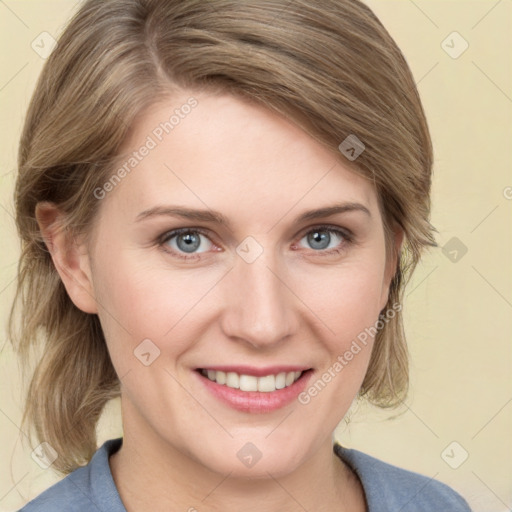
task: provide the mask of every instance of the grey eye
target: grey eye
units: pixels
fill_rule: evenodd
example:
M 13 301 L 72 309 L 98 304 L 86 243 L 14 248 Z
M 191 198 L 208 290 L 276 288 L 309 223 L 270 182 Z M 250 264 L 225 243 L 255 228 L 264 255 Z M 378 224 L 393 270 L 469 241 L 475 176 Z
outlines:
M 327 229 L 316 229 L 311 231 L 304 236 L 302 240 L 307 239 L 307 244 L 308 242 L 310 248 L 317 250 L 322 250 L 335 247 L 340 243 L 343 239 L 342 235 L 337 233 L 333 230 Z M 332 241 L 335 241 L 334 245 L 330 245 Z M 334 237 L 331 235 L 334 234 Z
M 166 242 L 174 251 L 189 253 L 202 252 L 209 250 L 210 246 L 208 245 L 210 242 L 207 237 L 196 231 L 188 231 L 172 235 L 171 235 Z M 208 241 L 205 248 L 202 250 L 198 250 L 200 246 L 206 244 L 202 240 Z

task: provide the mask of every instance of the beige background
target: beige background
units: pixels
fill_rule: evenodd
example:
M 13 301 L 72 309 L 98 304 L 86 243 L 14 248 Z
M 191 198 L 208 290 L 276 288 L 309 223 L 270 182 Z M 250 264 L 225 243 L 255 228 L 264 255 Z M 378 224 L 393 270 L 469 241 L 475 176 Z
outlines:
M 394 464 L 444 481 L 464 495 L 476 512 L 501 512 L 512 508 L 512 381 L 511 377 L 512 271 L 512 181 L 511 164 L 512 118 L 512 0 L 448 1 L 372 0 L 368 2 L 399 44 L 413 70 L 427 113 L 435 147 L 435 164 L 432 222 L 437 227 L 439 247 L 426 256 L 408 288 L 406 303 L 406 325 L 412 358 L 411 395 L 399 416 L 360 405 L 356 408 L 349 425 L 341 423 L 335 435 L 344 445 L 356 448 Z M 18 247 L 12 216 L 12 193 L 15 175 L 16 149 L 23 116 L 43 61 L 30 45 L 44 31 L 56 37 L 77 4 L 71 1 L 4 0 L 0 2 L 1 79 L 0 216 L 3 249 L 0 253 L 0 320 L 4 326 L 13 293 Z M 29 448 L 21 443 L 25 436 L 19 429 L 21 410 L 20 382 L 16 361 L 3 332 L 0 347 L 0 511 L 13 511 L 59 478 L 50 470 L 42 470 L 31 458 Z M 114 402 L 103 417 L 99 430 L 99 442 L 121 435 L 118 404 Z M 451 57 L 463 48 L 464 41 L 450 34 L 456 30 L 470 46 L 457 58 Z M 451 467 L 459 464 L 467 452 L 468 457 L 457 469 Z

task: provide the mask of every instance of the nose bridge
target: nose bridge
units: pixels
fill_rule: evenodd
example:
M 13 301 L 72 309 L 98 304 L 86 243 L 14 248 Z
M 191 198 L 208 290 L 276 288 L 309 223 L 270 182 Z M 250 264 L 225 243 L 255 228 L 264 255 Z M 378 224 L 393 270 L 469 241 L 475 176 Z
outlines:
M 274 256 L 271 250 L 263 251 L 252 263 L 241 251 L 242 256 L 238 256 L 226 287 L 228 309 L 224 313 L 224 329 L 226 335 L 244 340 L 254 346 L 263 346 L 277 343 L 288 335 L 292 334 L 296 324 L 294 320 L 295 315 L 293 301 L 293 295 L 284 283 L 285 279 L 279 272 L 279 263 Z M 243 250 L 243 242 L 238 249 Z

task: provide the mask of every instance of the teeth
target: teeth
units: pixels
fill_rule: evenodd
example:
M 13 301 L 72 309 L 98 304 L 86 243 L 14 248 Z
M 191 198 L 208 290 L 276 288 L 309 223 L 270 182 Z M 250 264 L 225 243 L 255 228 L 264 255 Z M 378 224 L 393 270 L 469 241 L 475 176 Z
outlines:
M 221 371 L 216 371 L 218 372 L 213 371 L 214 376 L 213 377 L 211 380 L 216 380 L 218 384 L 224 384 L 226 383 L 227 375 L 226 373 Z
M 237 389 L 240 387 L 239 376 L 234 372 L 228 372 L 226 375 L 226 383 L 225 381 L 226 386 Z M 216 379 L 215 375 L 213 376 L 215 377 L 211 379 L 208 374 L 208 378 L 211 380 L 216 380 Z M 214 370 L 213 373 L 213 374 L 217 374 Z
M 267 376 L 261 377 L 257 379 L 257 390 L 261 392 L 271 392 L 277 389 L 275 383 L 277 378 L 273 375 L 269 375 Z
M 257 391 L 258 389 L 258 378 L 254 376 L 244 375 L 240 375 L 239 380 L 240 387 L 239 385 L 240 390 L 245 391 Z
M 286 383 L 286 373 L 283 372 L 276 375 L 275 380 L 275 385 L 276 389 L 281 389 L 285 387 Z
M 242 374 L 240 375 L 234 372 L 227 372 L 204 369 L 200 372 L 210 380 L 234 389 L 239 389 L 243 391 L 249 391 L 272 392 L 290 386 L 302 375 L 302 371 L 290 372 L 282 372 L 278 374 L 259 377 Z

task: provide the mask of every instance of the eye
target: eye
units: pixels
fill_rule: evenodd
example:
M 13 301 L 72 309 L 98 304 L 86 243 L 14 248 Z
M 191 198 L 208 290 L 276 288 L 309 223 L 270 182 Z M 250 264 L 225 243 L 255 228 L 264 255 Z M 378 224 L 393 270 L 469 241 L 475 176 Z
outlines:
M 351 235 L 342 229 L 330 226 L 318 226 L 308 231 L 301 239 L 299 243 L 301 247 L 311 248 L 322 255 L 327 255 L 336 254 L 345 249 L 348 244 L 350 244 L 352 240 Z M 302 240 L 305 240 L 307 245 L 305 246 L 301 244 Z
M 182 228 L 164 233 L 158 240 L 158 245 L 165 251 L 179 258 L 186 260 L 198 259 L 201 258 L 200 254 L 214 250 L 220 250 L 210 239 L 203 230 L 196 228 Z M 298 245 L 307 249 L 311 249 L 320 256 L 328 256 L 342 252 L 353 241 L 351 233 L 338 227 L 330 226 L 318 226 L 306 232 L 300 240 Z M 304 239 L 307 245 L 305 246 L 301 243 Z
M 194 255 L 197 254 L 209 251 L 214 245 L 204 233 L 196 228 L 192 229 L 188 228 L 183 228 L 171 231 L 163 235 L 159 242 L 160 246 L 165 250 L 174 254 L 175 255 L 184 259 L 195 259 Z

